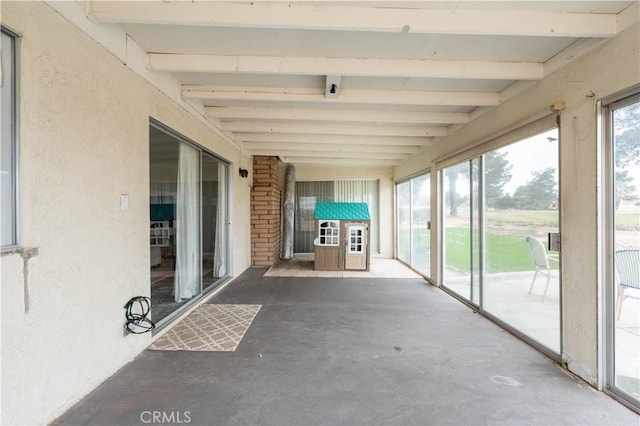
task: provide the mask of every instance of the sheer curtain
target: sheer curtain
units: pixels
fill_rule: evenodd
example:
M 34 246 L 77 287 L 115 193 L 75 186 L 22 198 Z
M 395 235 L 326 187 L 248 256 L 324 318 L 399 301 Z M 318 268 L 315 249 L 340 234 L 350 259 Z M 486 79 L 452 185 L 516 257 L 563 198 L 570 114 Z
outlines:
M 174 285 L 174 296 L 176 302 L 191 298 L 200 293 L 200 249 L 199 234 L 200 188 L 199 184 L 200 180 L 199 162 L 200 156 L 197 150 L 181 142 L 179 152 L 176 215 L 176 267 Z
M 214 266 L 214 276 L 219 277 L 224 277 L 227 273 L 227 256 L 225 243 L 227 235 L 226 236 L 227 207 L 226 180 L 227 166 L 223 164 L 218 164 L 218 186 L 217 207 L 215 229 Z

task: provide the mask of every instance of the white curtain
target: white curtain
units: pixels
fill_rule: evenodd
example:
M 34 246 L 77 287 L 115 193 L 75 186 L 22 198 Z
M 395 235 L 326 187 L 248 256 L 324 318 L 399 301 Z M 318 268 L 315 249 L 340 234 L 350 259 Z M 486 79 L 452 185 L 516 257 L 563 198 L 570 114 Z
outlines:
M 217 206 L 215 229 L 214 266 L 214 276 L 219 277 L 224 277 L 227 273 L 227 266 L 226 237 L 227 207 L 226 180 L 227 166 L 223 164 L 218 164 L 218 183 Z
M 200 223 L 199 219 L 200 203 L 200 194 L 199 151 L 181 142 L 179 155 L 176 213 L 176 267 L 174 285 L 174 296 L 176 302 L 191 298 L 200 293 L 200 248 L 199 235 Z

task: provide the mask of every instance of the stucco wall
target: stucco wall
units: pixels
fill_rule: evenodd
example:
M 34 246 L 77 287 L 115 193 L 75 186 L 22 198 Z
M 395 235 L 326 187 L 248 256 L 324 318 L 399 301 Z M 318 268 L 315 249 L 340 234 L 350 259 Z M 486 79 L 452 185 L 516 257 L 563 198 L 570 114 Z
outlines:
M 373 179 L 379 180 L 379 240 L 380 252 L 377 256 L 385 258 L 389 258 L 393 257 L 394 238 L 393 231 L 393 197 L 394 185 L 391 168 L 381 167 L 340 167 L 330 168 L 318 166 L 300 165 L 296 165 L 296 180 L 299 181 L 343 180 L 358 179 L 364 180 Z
M 639 29 L 636 25 L 603 44 L 594 51 L 578 59 L 547 77 L 531 88 L 474 121 L 464 128 L 439 142 L 432 148 L 396 168 L 393 175 L 396 180 L 432 165 L 432 161 L 463 149 L 467 145 L 547 109 L 557 101 L 566 101 L 566 109 L 561 113 L 560 154 L 560 179 L 562 254 L 562 303 L 563 361 L 567 363 L 569 369 L 591 383 L 596 384 L 598 377 L 598 331 L 597 232 L 598 226 L 596 193 L 598 189 L 597 172 L 598 165 L 596 127 L 596 104 L 597 100 L 640 83 Z M 433 250 L 432 271 L 436 270 L 436 258 Z M 434 233 L 431 247 L 437 247 Z M 432 204 L 432 213 L 437 211 Z
M 22 246 L 38 248 L 39 254 L 29 261 L 29 311 L 25 313 L 22 257 L 16 254 L 2 255 L 2 424 L 36 424 L 50 421 L 139 353 L 150 341 L 150 335 L 123 336 L 124 304 L 133 295 L 149 295 L 148 201 L 149 197 L 149 117 L 153 117 L 231 162 L 232 187 L 233 267 L 236 276 L 249 266 L 249 179 L 240 179 L 237 172 L 238 164 L 246 168 L 252 163 L 215 133 L 145 81 L 47 6 L 37 2 L 2 2 L 2 24 L 21 34 L 19 103 L 20 229 Z M 129 211 L 120 211 L 120 194 L 129 194 Z

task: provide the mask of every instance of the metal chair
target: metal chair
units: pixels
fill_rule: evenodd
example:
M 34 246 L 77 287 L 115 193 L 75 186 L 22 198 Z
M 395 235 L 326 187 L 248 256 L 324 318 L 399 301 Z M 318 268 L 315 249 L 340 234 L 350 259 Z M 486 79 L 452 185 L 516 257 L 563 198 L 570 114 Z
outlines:
M 640 290 L 640 249 L 622 249 L 615 252 L 615 266 L 616 278 L 618 289 L 616 307 L 617 312 L 616 316 L 618 320 L 620 319 L 623 301 L 628 297 L 638 298 L 638 295 L 633 296 L 628 294 L 630 290 Z
M 535 273 L 530 287 L 529 294 L 531 294 L 534 284 L 539 273 L 546 274 L 547 277 L 544 290 L 542 297 L 542 302 L 543 302 L 547 292 L 551 276 L 551 269 L 549 263 L 549 257 L 542 242 L 533 236 L 526 236 L 525 238 L 535 266 Z

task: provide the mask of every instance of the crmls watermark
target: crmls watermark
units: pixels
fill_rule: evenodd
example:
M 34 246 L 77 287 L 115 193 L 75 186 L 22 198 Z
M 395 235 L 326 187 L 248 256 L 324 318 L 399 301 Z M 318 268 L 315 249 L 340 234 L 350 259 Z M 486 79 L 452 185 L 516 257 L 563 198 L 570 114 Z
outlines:
M 157 411 L 142 411 L 140 414 L 140 421 L 145 424 L 188 424 L 192 421 L 190 411 Z

